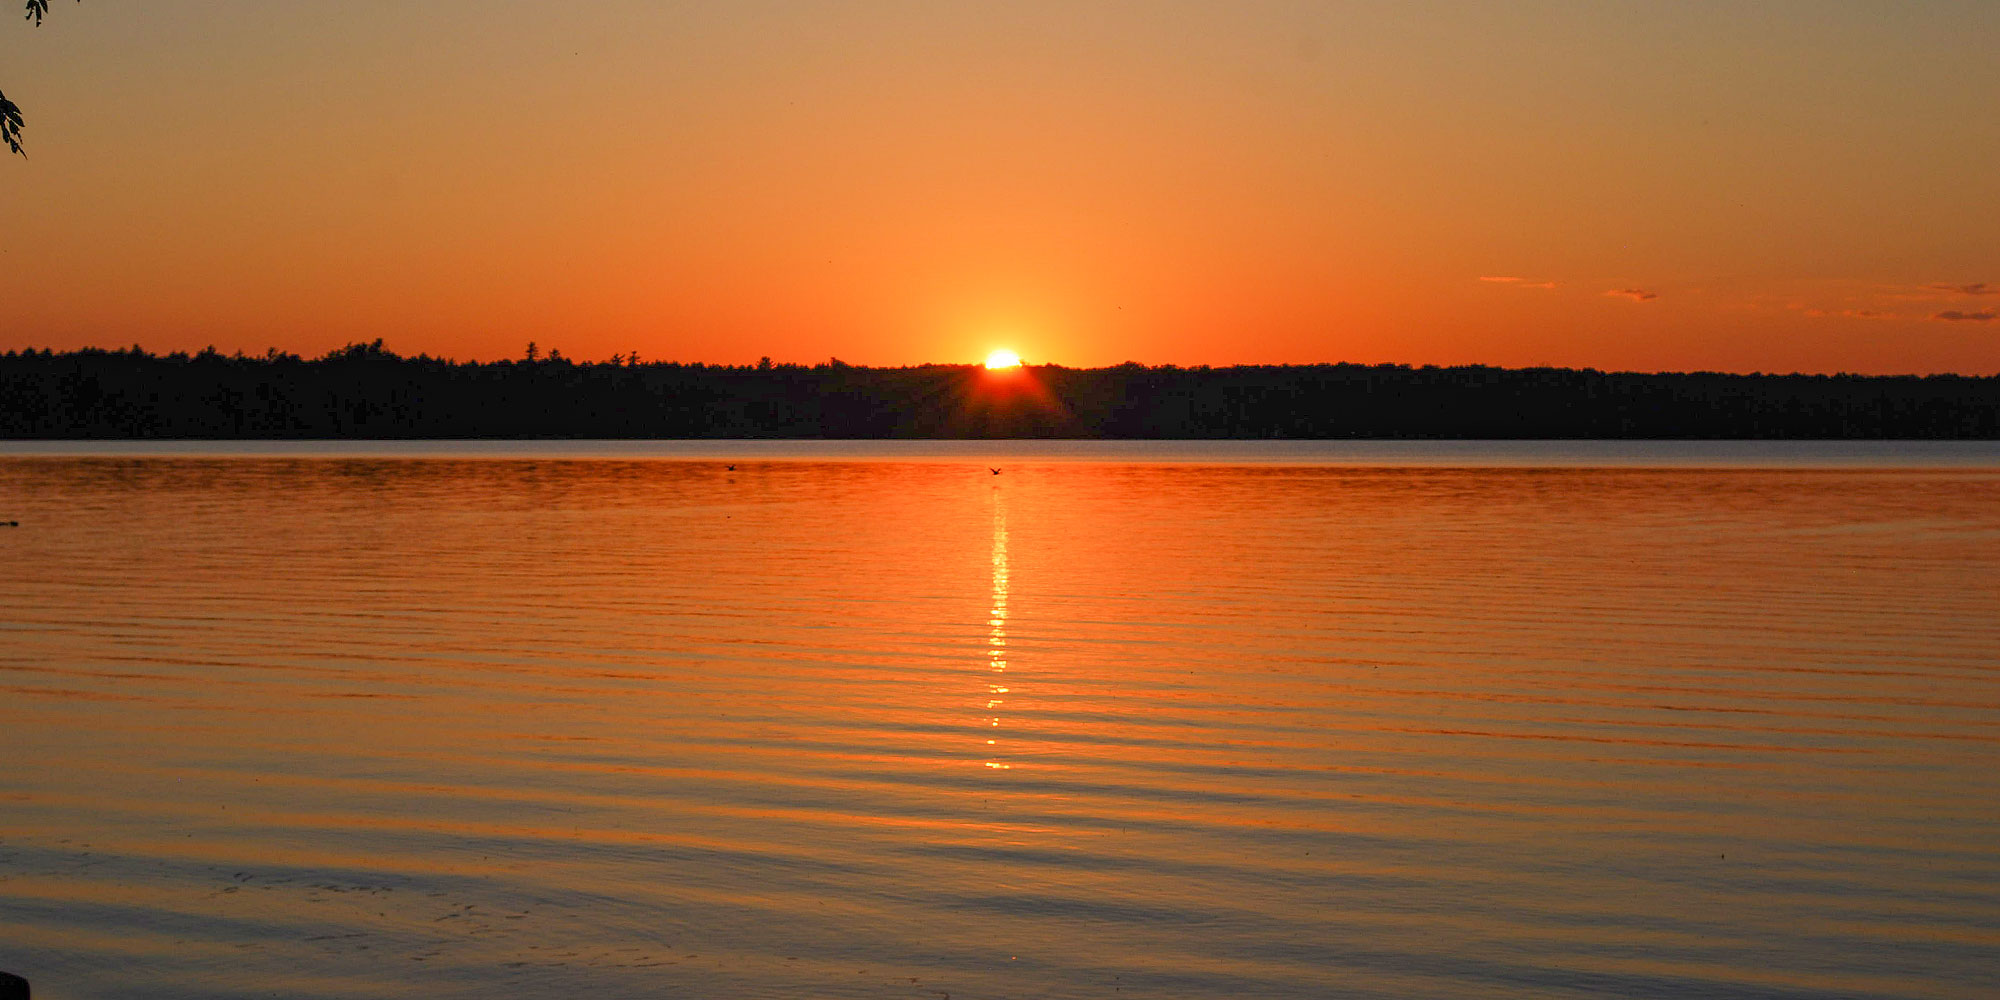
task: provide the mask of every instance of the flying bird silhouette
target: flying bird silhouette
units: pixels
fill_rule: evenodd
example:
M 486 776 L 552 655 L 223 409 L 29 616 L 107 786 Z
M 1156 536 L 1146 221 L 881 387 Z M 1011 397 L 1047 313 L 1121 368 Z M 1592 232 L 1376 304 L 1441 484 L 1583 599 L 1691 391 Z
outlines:
M 1002 469 L 989 467 L 989 471 L 990 471 L 992 475 L 999 475 Z

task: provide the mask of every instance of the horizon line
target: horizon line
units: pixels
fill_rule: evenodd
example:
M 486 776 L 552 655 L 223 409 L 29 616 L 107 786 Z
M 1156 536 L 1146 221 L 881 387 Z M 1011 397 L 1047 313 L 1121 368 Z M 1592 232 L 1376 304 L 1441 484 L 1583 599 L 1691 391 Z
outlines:
M 425 353 L 401 354 L 385 346 L 384 337 L 368 341 L 353 341 L 315 357 L 269 347 L 261 355 L 238 350 L 226 353 L 212 344 L 198 350 L 148 351 L 140 344 L 118 347 L 87 346 L 60 350 L 29 345 L 0 351 L 0 358 L 93 356 L 98 355 L 131 356 L 168 361 L 220 360 L 246 362 L 315 364 L 357 360 L 439 363 L 453 365 L 561 365 L 638 368 L 659 366 L 747 371 L 806 371 L 852 369 L 886 371 L 947 368 L 985 370 L 981 361 L 932 361 L 902 364 L 874 364 L 847 362 L 834 355 L 817 362 L 777 361 L 767 356 L 748 363 L 669 359 L 643 359 L 636 353 L 617 352 L 600 359 L 568 357 L 555 347 L 546 354 L 536 353 L 533 341 L 524 357 L 461 358 Z M 1002 378 L 1006 372 L 1031 369 L 1086 372 L 1126 369 L 1185 371 L 1224 371 L 1235 369 L 1346 367 L 1393 369 L 1406 371 L 1480 369 L 1503 371 L 1559 371 L 1608 375 L 1866 378 L 2000 378 L 2000 372 L 1933 371 L 1929 372 L 1781 371 L 1697 368 L 1677 369 L 1602 368 L 1594 365 L 1530 364 L 1336 361 L 1241 362 L 1225 364 L 1127 361 L 1091 366 L 1023 359 L 1015 367 L 995 371 Z

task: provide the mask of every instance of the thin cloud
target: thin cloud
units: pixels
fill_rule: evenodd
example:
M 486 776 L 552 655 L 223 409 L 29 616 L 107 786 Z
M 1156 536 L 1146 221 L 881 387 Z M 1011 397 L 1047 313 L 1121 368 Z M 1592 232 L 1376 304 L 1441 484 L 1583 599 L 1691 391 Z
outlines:
M 1926 285 L 1925 288 L 1934 291 L 1973 296 L 2000 295 L 2000 286 L 1985 281 L 1966 284 L 1934 283 Z
M 1941 321 L 1954 322 L 1990 322 L 2000 318 L 2000 311 L 1988 311 L 1968 312 L 1956 310 L 1947 310 L 1934 314 L 1933 319 Z
M 1625 297 L 1637 302 L 1643 302 L 1658 299 L 1658 294 L 1648 290 L 1633 288 L 1607 290 L 1604 295 L 1611 297 Z
M 1845 309 L 1831 310 L 1815 308 L 1796 307 L 1808 316 L 1819 318 L 1831 317 L 1840 318 L 1871 319 L 1895 319 L 1894 315 L 1880 311 L 1865 309 Z
M 1558 287 L 1558 283 L 1553 281 L 1530 282 L 1523 278 L 1516 276 L 1481 276 L 1477 279 L 1482 282 L 1506 284 L 1521 288 L 1550 290 Z

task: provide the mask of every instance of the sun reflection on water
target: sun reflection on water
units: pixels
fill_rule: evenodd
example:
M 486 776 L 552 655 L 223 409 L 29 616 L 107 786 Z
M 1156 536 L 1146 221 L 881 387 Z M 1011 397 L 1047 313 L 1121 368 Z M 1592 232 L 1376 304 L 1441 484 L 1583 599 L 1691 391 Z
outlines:
M 988 641 L 988 669 L 990 674 L 1001 675 L 1007 671 L 1007 625 L 1009 591 L 1008 536 L 1005 499 L 997 488 L 994 492 L 993 527 L 991 554 L 991 574 L 992 586 Z M 1002 677 L 989 677 L 986 711 L 996 713 L 1004 701 L 1000 696 L 1008 693 L 1008 688 L 1001 683 Z M 1011 769 L 1012 764 L 989 760 L 985 766 L 994 769 Z M 988 717 L 989 728 L 998 729 L 1001 717 L 994 713 Z M 989 747 L 998 746 L 995 737 L 985 740 Z

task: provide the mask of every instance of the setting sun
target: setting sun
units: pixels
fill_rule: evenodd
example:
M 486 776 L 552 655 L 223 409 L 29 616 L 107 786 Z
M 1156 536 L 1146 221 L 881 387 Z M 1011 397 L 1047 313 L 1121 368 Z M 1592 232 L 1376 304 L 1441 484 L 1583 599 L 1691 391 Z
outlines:
M 1013 351 L 1005 349 L 996 349 L 989 354 L 985 361 L 985 367 L 989 369 L 1001 369 L 1019 367 L 1022 362 L 1018 354 Z

